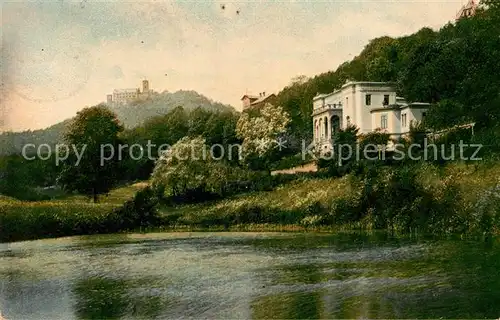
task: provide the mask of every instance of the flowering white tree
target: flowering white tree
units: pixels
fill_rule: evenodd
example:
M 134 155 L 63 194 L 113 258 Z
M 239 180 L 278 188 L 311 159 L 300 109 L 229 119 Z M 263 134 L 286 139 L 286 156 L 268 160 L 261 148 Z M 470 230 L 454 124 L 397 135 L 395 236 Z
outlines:
M 247 113 L 243 113 L 239 119 L 237 124 L 236 131 L 237 136 L 243 140 L 242 151 L 243 149 L 243 158 L 247 158 L 248 156 L 255 155 L 262 158 L 267 153 L 276 147 L 277 139 L 286 132 L 287 125 L 291 122 L 288 113 L 284 111 L 282 107 L 266 103 L 260 112 L 260 115 L 252 117 Z
M 205 139 L 201 137 L 190 138 L 185 136 L 175 144 L 168 150 L 161 155 L 157 161 L 151 177 L 151 183 L 154 188 L 160 190 L 164 190 L 169 194 L 173 196 L 182 196 L 192 191 L 197 191 L 201 193 L 209 193 L 222 195 L 227 192 L 232 182 L 237 181 L 244 176 L 245 172 L 241 169 L 231 167 L 224 161 L 217 160 L 207 147 Z
M 165 187 L 171 190 L 172 195 L 182 194 L 185 190 L 195 190 L 203 187 L 209 174 L 209 170 L 207 163 L 211 158 L 207 150 L 205 143 L 205 139 L 198 137 L 192 139 L 188 137 L 184 137 L 176 143 L 168 150 L 163 153 L 157 161 L 151 177 L 151 182 L 154 187 Z

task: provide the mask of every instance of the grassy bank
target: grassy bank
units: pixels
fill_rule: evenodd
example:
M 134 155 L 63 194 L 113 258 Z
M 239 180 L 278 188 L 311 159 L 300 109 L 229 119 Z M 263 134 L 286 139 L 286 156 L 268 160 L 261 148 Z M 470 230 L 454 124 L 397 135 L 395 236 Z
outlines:
M 373 230 L 377 228 L 371 213 L 353 219 L 350 215 L 357 210 L 374 211 L 380 210 L 351 204 L 363 199 L 367 181 L 351 176 L 340 178 L 308 178 L 286 183 L 271 191 L 247 193 L 216 201 L 197 204 L 173 206 L 163 205 L 159 207 L 160 223 L 145 230 L 182 231 L 308 231 L 331 231 L 351 229 Z M 474 164 L 453 163 L 443 167 L 421 164 L 415 170 L 420 193 L 425 192 L 432 199 L 420 199 L 418 194 L 414 195 L 412 188 L 404 185 L 393 186 L 391 181 L 384 179 L 385 169 L 381 171 L 382 180 L 375 180 L 377 184 L 389 186 L 395 191 L 394 198 L 384 194 L 384 201 L 388 201 L 387 206 L 400 211 L 391 213 L 396 225 L 400 219 L 416 214 L 433 205 L 434 215 L 426 220 L 437 225 L 435 229 L 443 233 L 492 231 L 498 233 L 498 218 L 500 211 L 500 162 L 485 162 Z M 25 202 L 5 197 L 0 198 L 0 241 L 11 241 L 82 234 L 117 232 L 124 231 L 118 227 L 122 222 L 117 210 L 126 201 L 132 199 L 135 193 L 145 187 L 143 183 L 116 189 L 97 204 L 90 203 L 85 197 L 73 196 L 55 201 Z M 456 193 L 448 194 L 446 190 L 450 189 L 450 185 L 456 186 Z M 485 218 L 491 216 L 488 226 L 483 226 Z M 417 198 L 404 203 L 404 197 Z M 347 214 L 349 219 L 336 219 Z M 382 209 L 387 204 L 381 203 Z M 438 224 L 435 215 L 440 219 Z
M 112 220 L 113 210 L 118 208 L 126 201 L 132 198 L 136 192 L 144 187 L 143 183 L 139 183 L 113 190 L 108 196 L 103 196 L 98 203 L 92 203 L 88 198 L 81 196 L 68 196 L 60 200 L 30 202 L 17 200 L 13 198 L 4 196 L 0 197 L 0 242 L 63 236 L 92 233 L 96 230 L 101 230 L 107 228 L 105 224 Z
M 337 199 L 348 199 L 354 194 L 359 193 L 359 184 L 353 183 L 351 175 L 339 178 L 316 179 L 292 182 L 269 192 L 258 192 L 237 196 L 217 202 L 161 208 L 161 212 L 166 223 L 172 227 L 181 226 L 195 226 L 199 227 L 220 226 L 227 228 L 237 226 L 246 225 L 273 226 L 288 226 L 292 225 L 302 228 L 323 227 L 315 222 L 317 216 L 323 212 L 332 211 L 332 207 Z M 443 197 L 443 191 L 452 183 L 458 188 L 458 192 L 453 200 L 458 208 L 462 208 L 463 212 L 457 212 L 464 222 L 472 220 L 467 215 L 476 215 L 478 200 L 487 197 L 488 190 L 494 189 L 500 182 L 500 164 L 491 162 L 476 165 L 458 164 L 451 164 L 442 168 L 429 165 L 422 165 L 418 170 L 418 180 L 423 189 L 437 198 Z M 343 224 L 342 228 L 373 228 L 366 219 L 355 222 Z

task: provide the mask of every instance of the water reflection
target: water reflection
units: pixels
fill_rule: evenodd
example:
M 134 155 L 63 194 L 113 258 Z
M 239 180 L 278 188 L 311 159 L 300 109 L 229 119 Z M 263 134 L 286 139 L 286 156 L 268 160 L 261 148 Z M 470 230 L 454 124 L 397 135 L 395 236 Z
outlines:
M 488 242 L 397 238 L 382 234 L 345 234 L 331 235 L 297 234 L 274 235 L 264 234 L 227 234 L 177 236 L 163 235 L 134 237 L 126 235 L 61 239 L 10 244 L 8 252 L 0 250 L 0 308 L 7 319 L 84 319 L 227 318 L 280 319 L 349 318 L 498 318 L 500 299 L 500 245 L 497 238 Z
M 155 294 L 153 290 L 142 292 L 141 288 L 147 285 L 150 281 L 143 279 L 135 282 L 127 280 L 102 277 L 97 276 L 78 280 L 74 286 L 73 291 L 75 302 L 74 308 L 76 316 L 81 319 L 119 319 L 127 315 L 144 319 L 153 319 L 165 313 L 169 303 L 164 297 Z
M 321 293 L 314 290 L 314 292 L 303 292 L 281 293 L 269 295 L 263 295 L 252 302 L 252 317 L 255 319 L 313 319 L 322 318 L 321 313 L 324 308 Z M 279 272 L 273 272 L 277 279 L 271 279 L 271 284 L 295 284 L 299 283 L 306 284 L 315 284 L 321 282 L 321 275 L 318 268 L 311 265 L 302 267 L 298 266 L 283 267 Z

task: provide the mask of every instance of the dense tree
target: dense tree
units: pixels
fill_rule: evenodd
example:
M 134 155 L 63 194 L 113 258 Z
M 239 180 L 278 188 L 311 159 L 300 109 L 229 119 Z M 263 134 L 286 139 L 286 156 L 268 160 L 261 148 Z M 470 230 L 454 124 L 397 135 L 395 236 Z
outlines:
M 279 144 L 287 130 L 290 119 L 287 113 L 281 107 L 272 105 L 268 103 L 260 110 L 260 114 L 256 116 L 252 116 L 247 113 L 243 113 L 237 123 L 236 132 L 239 138 L 243 140 L 243 159 L 250 168 L 257 169 L 264 169 L 269 167 L 269 162 L 280 159 L 279 152 L 287 146 L 285 145 L 280 146 Z
M 188 201 L 195 201 L 204 200 L 216 196 L 223 196 L 228 192 L 234 192 L 231 187 L 236 182 L 240 180 L 244 180 L 247 174 L 243 169 L 236 167 L 229 166 L 227 161 L 221 160 L 210 151 L 203 137 L 199 136 L 194 138 L 186 137 L 182 138 L 160 157 L 156 163 L 151 179 L 152 185 L 155 190 L 164 190 L 167 195 L 177 200 Z
M 356 146 L 358 142 L 359 135 L 359 128 L 353 125 L 349 125 L 344 129 L 340 129 L 334 137 L 333 144 L 333 149 L 331 153 L 323 155 L 316 161 L 319 168 L 326 168 L 330 175 L 341 176 L 351 171 L 358 159 L 356 159 Z
M 65 142 L 69 147 L 69 151 L 60 175 L 58 181 L 67 191 L 76 191 L 92 198 L 96 203 L 99 195 L 107 193 L 119 180 L 119 174 L 120 164 L 118 158 L 118 146 L 120 142 L 118 135 L 123 129 L 115 114 L 102 104 L 97 106 L 86 108 L 79 112 L 65 134 Z

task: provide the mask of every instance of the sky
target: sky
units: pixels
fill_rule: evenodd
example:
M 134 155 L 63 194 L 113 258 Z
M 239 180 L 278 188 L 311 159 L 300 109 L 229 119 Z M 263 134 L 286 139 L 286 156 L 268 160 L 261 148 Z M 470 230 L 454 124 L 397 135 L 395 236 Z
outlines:
M 194 90 L 216 101 L 230 104 L 240 111 L 242 94 L 277 93 L 298 75 L 312 76 L 331 70 L 360 53 L 369 40 L 386 35 L 396 37 L 413 33 L 424 27 L 439 28 L 454 18 L 464 0 L 362 1 L 346 0 L 324 1 L 163 1 L 158 0 L 124 1 L 60 0 L 44 1 L 0 1 L 2 14 L 0 22 L 2 41 L 0 115 L 0 131 L 16 131 L 44 128 L 73 116 L 81 109 L 105 101 L 108 93 L 120 88 L 139 88 L 143 79 L 149 79 L 152 90 L 159 91 Z

